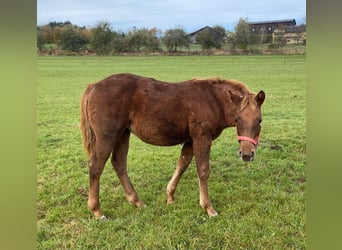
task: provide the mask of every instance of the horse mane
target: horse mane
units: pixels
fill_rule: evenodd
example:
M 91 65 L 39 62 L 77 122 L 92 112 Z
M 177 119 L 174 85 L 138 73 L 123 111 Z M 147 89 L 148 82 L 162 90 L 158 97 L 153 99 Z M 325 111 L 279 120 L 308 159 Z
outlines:
M 230 80 L 220 78 L 218 77 L 210 77 L 206 78 L 195 78 L 191 80 L 196 81 L 205 81 L 209 83 L 209 84 L 222 85 L 229 85 L 233 91 L 235 91 L 244 96 L 251 93 L 245 84 L 237 80 L 228 79 Z
M 232 80 L 230 79 L 228 80 L 217 77 L 211 77 L 207 78 L 195 78 L 191 80 L 196 81 L 204 81 L 209 83 L 210 84 L 221 85 L 225 85 L 230 87 L 232 91 L 238 93 L 243 98 L 240 104 L 240 111 L 247 107 L 249 104 L 251 99 L 254 95 L 250 92 L 245 84 L 237 80 Z

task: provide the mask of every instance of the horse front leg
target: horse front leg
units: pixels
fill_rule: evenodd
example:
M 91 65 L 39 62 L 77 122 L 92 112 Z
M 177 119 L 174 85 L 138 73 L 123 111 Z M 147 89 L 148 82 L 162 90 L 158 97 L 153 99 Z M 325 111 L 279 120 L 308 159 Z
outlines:
M 206 210 L 207 214 L 211 217 L 219 215 L 212 206 L 208 194 L 208 181 L 210 172 L 210 168 L 209 163 L 211 143 L 211 139 L 203 137 L 200 140 L 194 141 L 193 147 L 194 153 L 196 160 L 197 169 L 199 181 L 200 195 L 200 204 L 202 208 Z
M 192 142 L 188 142 L 190 143 L 185 143 L 182 148 L 180 157 L 178 161 L 176 169 L 170 181 L 167 186 L 167 203 L 170 204 L 174 203 L 174 194 L 179 181 L 182 175 L 186 170 L 190 163 L 193 157 L 193 153 Z

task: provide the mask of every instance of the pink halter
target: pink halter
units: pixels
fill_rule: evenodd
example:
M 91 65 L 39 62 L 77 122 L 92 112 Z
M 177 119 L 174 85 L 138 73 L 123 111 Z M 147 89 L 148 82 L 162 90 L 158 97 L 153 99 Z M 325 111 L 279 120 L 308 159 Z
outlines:
M 260 133 L 256 141 L 255 139 L 254 139 L 250 137 L 246 136 L 242 136 L 238 135 L 238 131 L 237 134 L 237 138 L 239 142 L 242 141 L 247 141 L 251 143 L 256 147 L 258 146 L 261 134 L 261 130 Z

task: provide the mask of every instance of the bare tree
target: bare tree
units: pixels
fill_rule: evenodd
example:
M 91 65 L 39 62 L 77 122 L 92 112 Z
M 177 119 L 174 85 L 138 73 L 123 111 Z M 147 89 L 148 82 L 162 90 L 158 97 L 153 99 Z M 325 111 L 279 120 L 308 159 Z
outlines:
M 251 38 L 250 29 L 246 19 L 242 18 L 240 18 L 235 28 L 235 41 L 238 47 L 242 49 L 246 49 L 248 44 L 250 43 Z
M 177 51 L 177 48 L 182 47 L 189 48 L 190 43 L 188 38 L 183 28 L 177 28 L 175 29 L 170 29 L 166 30 L 163 38 L 163 42 L 164 42 L 166 46 L 169 51 Z

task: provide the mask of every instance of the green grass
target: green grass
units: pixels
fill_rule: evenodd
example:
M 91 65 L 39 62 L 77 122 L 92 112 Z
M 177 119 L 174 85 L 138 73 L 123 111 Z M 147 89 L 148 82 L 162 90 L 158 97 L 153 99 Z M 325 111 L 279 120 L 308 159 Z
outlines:
M 206 56 L 183 57 L 37 57 L 37 127 L 38 131 L 37 146 L 37 249 L 305 249 L 306 205 L 306 177 L 305 173 L 306 157 L 306 103 L 305 56 Z M 145 144 L 132 135 L 128 161 L 130 177 L 140 197 L 148 206 L 143 209 L 137 209 L 126 202 L 123 191 L 111 166 L 108 162 L 101 178 L 100 200 L 103 211 L 111 219 L 106 222 L 94 220 L 87 208 L 88 170 L 79 129 L 79 103 L 81 94 L 88 83 L 95 82 L 111 74 L 121 72 L 130 72 L 167 81 L 179 81 L 195 77 L 218 76 L 229 79 L 237 79 L 246 83 L 253 92 L 263 89 L 266 93 L 266 100 L 263 109 L 263 126 L 261 142 L 254 163 L 243 163 L 237 156 L 238 145 L 234 129 L 227 129 L 213 144 L 211 154 L 211 175 L 209 181 L 209 194 L 214 207 L 219 213 L 219 217 L 209 218 L 199 204 L 199 195 L 196 168 L 193 161 L 180 181 L 175 197 L 176 204 L 166 205 L 166 186 L 172 175 L 182 146 L 166 147 L 157 147 Z

